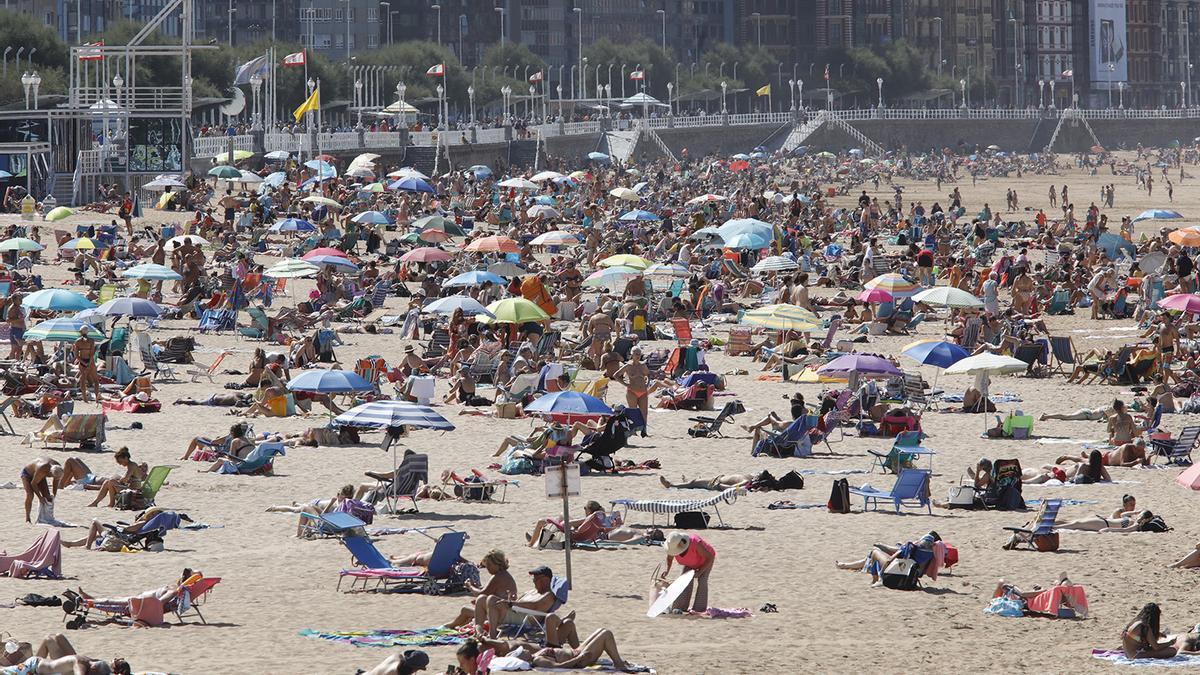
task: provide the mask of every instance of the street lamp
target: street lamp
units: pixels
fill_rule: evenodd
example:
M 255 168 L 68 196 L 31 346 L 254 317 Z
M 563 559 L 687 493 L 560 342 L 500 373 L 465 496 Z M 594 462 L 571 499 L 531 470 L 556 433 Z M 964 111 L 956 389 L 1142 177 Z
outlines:
M 1115 64 L 1110 61 L 1107 65 L 1108 79 L 1107 98 L 1108 96 L 1108 108 L 1111 109 L 1111 98 L 1112 82 L 1113 74 L 1115 70 Z
M 363 84 L 361 79 L 356 79 L 354 85 L 358 110 L 357 117 L 357 127 L 362 128 L 362 109 L 363 105 L 362 96 L 362 90 Z M 256 92 L 256 98 L 257 96 L 257 90 Z
M 470 111 L 470 119 L 473 127 L 475 124 L 475 103 L 474 99 L 475 95 L 475 90 L 473 85 L 468 85 L 467 91 L 469 99 Z
M 227 24 L 228 32 L 228 44 L 231 48 L 233 45 L 233 16 L 236 11 L 236 7 L 233 6 L 233 0 L 229 0 Z
M 579 70 L 582 75 L 583 69 L 582 38 L 582 33 L 583 11 L 581 7 L 577 6 L 572 9 L 578 19 L 577 37 L 578 39 L 577 57 L 579 65 Z M 574 97 L 582 98 L 583 87 L 581 81 L 581 86 L 576 87 Z
M 1039 79 L 1038 83 L 1039 87 L 1039 110 L 1044 109 L 1044 100 L 1043 95 L 1046 82 L 1044 79 Z
M 250 76 L 250 81 L 253 97 L 252 128 L 256 130 L 260 129 L 259 120 L 260 116 L 259 109 L 259 98 L 261 87 L 263 80 L 261 76 L 257 72 Z M 361 110 L 360 112 L 360 125 L 361 123 Z M 116 85 L 119 89 L 120 85 Z
M 791 101 L 790 110 L 795 111 L 796 109 L 796 102 L 795 87 L 796 83 L 795 79 L 789 79 L 788 82 L 789 86 L 790 100 Z
M 1125 86 L 1125 81 L 1120 81 L 1122 82 L 1118 82 L 1119 98 L 1119 108 L 1124 110 L 1123 99 L 1123 93 Z
M 797 96 L 799 103 L 799 109 L 804 110 L 803 95 L 804 80 L 797 80 L 797 85 L 798 91 Z
M 535 109 L 534 106 L 535 87 L 531 84 L 528 89 L 529 93 L 529 97 L 526 108 L 527 110 L 527 117 L 532 118 L 533 114 L 530 109 Z
M 125 81 L 118 72 L 113 78 L 112 82 L 115 92 L 115 103 L 119 108 L 121 104 L 121 90 Z M 35 81 L 40 84 L 40 78 L 35 71 L 31 77 L 37 80 Z
M 511 93 L 511 86 L 506 85 L 501 88 L 503 109 L 502 120 L 506 125 L 509 121 L 508 98 Z
M 503 7 L 495 7 L 494 9 L 500 16 L 500 45 L 503 50 L 505 43 L 505 15 L 506 9 Z
M 1055 110 L 1055 95 L 1054 91 L 1056 82 L 1054 79 L 1048 80 L 1049 88 L 1049 104 L 1048 106 L 1050 110 Z
M 962 103 L 961 107 L 965 110 L 967 106 L 966 101 L 966 79 L 960 79 L 960 86 Z
M 1181 108 L 1187 108 L 1186 91 L 1186 84 L 1183 80 L 1179 83 L 1181 91 Z
M 721 85 L 722 94 L 721 97 L 721 110 L 722 114 L 727 114 L 726 100 L 727 82 L 722 80 Z
M 878 89 L 878 108 L 883 109 L 882 86 L 884 81 L 882 77 L 878 77 L 876 81 Z
M 380 4 L 384 9 L 384 13 L 387 18 L 388 23 L 386 33 L 388 46 L 392 46 L 392 28 L 391 13 L 390 9 L 391 3 L 386 1 L 381 1 Z
M 562 119 L 563 115 L 563 88 L 561 82 L 561 76 L 560 81 L 556 88 L 558 96 L 559 104 L 559 118 Z
M 669 114 L 673 116 L 674 112 L 673 92 L 674 88 L 673 83 L 669 82 L 667 83 Z
M 405 95 L 407 87 L 402 81 L 397 84 L 396 90 L 398 98 L 399 118 L 404 126 L 407 126 L 407 119 L 405 101 Z
M 32 75 L 27 71 L 23 73 L 20 79 L 25 95 L 25 106 L 27 110 L 30 109 L 30 96 L 32 88 Z

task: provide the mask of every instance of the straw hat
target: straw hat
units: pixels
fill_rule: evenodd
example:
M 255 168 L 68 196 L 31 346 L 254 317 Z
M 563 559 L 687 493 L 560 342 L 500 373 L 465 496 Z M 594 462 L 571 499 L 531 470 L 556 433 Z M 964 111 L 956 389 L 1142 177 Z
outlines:
M 688 536 L 684 533 L 676 531 L 669 534 L 666 541 L 666 551 L 669 556 L 677 556 L 683 554 L 688 548 L 690 541 Z

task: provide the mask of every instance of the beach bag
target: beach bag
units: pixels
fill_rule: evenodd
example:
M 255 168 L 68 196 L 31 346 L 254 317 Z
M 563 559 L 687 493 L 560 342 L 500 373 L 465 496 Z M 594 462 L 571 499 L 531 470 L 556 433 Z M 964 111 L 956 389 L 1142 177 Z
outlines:
M 966 485 L 950 486 L 947 500 L 949 508 L 973 508 L 975 505 L 975 491 L 973 486 Z
M 674 514 L 674 524 L 677 529 L 707 529 L 710 518 L 708 512 L 698 511 L 685 511 Z
M 782 490 L 804 489 L 804 480 L 802 476 L 793 469 L 779 478 L 776 483 L 776 489 Z
M 915 560 L 908 558 L 896 558 L 881 572 L 880 579 L 885 587 L 897 590 L 916 590 L 919 586 L 919 579 L 921 571 Z
M 1060 540 L 1060 534 L 1056 532 L 1051 534 L 1036 535 L 1031 538 L 1031 542 L 1035 549 L 1040 552 L 1051 552 L 1059 550 Z
M 1139 528 L 1139 531 L 1146 532 L 1166 532 L 1172 529 L 1167 525 L 1162 517 L 1156 515 L 1151 518 Z
M 345 501 L 345 512 L 364 522 L 366 524 L 372 524 L 374 518 L 376 514 L 376 510 L 373 505 L 359 500 L 351 499 Z
M 842 478 L 834 481 L 830 498 L 827 504 L 828 511 L 832 513 L 840 513 L 844 514 L 850 512 L 849 491 L 849 487 L 847 479 Z
M 524 457 L 517 457 L 513 456 L 503 461 L 499 470 L 502 474 L 509 475 L 513 475 L 532 474 L 536 473 L 536 467 L 531 459 Z
M 1020 617 L 1024 616 L 1025 603 L 1019 599 L 1005 595 L 1005 596 L 994 598 L 988 606 L 984 608 L 985 613 L 1007 617 Z

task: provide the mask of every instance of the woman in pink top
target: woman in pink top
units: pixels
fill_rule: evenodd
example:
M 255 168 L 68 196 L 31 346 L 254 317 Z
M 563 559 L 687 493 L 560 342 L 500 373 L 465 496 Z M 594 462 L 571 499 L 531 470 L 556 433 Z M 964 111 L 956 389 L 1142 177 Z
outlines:
M 708 579 L 716 557 L 714 547 L 698 535 L 673 532 L 667 537 L 666 544 L 667 554 L 666 569 L 663 575 L 665 579 L 674 563 L 678 563 L 683 569 L 695 571 L 691 584 L 681 593 L 672 606 L 672 610 L 686 611 L 690 601 L 694 612 L 705 612 L 708 608 Z M 696 594 L 692 603 L 693 589 Z

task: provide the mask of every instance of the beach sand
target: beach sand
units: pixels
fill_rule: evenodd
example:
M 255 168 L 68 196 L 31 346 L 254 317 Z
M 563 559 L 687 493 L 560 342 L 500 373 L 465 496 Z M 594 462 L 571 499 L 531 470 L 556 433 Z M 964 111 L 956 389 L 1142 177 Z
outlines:
M 1168 628 L 1180 632 L 1195 624 L 1196 572 L 1163 569 L 1196 544 L 1195 496 L 1172 483 L 1176 470 L 1111 469 L 1124 484 L 1025 489 L 1026 499 L 1060 496 L 1099 503 L 1064 508 L 1061 519 L 1112 512 L 1128 492 L 1176 528 L 1165 534 L 1064 533 L 1059 553 L 1001 551 L 1005 526 L 1022 525 L 1029 515 L 1009 512 L 860 513 L 833 516 L 824 510 L 767 510 L 773 499 L 825 504 L 834 475 L 809 475 L 803 492 L 751 494 L 720 510 L 730 528 L 702 533 L 718 551 L 709 597 L 713 607 L 750 607 L 753 619 L 645 618 L 651 571 L 665 558 L 658 548 L 573 553 L 574 585 L 569 601 L 584 635 L 601 626 L 613 629 L 625 658 L 654 666 L 659 673 L 1073 671 L 1108 669 L 1089 655 L 1091 647 L 1119 647 L 1119 632 L 1145 602 L 1159 602 Z M 64 552 L 65 581 L 0 581 L 0 601 L 30 593 L 55 594 L 78 585 L 95 595 L 130 595 L 174 582 L 185 565 L 224 578 L 203 608 L 209 623 L 143 630 L 101 626 L 68 633 L 81 653 L 100 657 L 125 656 L 138 671 L 350 673 L 383 660 L 392 650 L 344 646 L 299 636 L 299 630 L 424 629 L 452 618 L 466 598 L 336 592 L 338 571 L 351 562 L 336 540 L 295 540 L 295 516 L 263 512 L 269 506 L 332 496 L 342 484 L 364 482 L 363 470 L 390 470 L 393 459 L 377 447 L 294 449 L 278 460 L 273 478 L 197 474 L 200 463 L 177 461 L 193 435 L 219 436 L 236 420 L 224 408 L 172 406 L 182 396 L 202 397 L 241 377 L 222 375 L 216 382 L 162 384 L 162 414 L 112 414 L 106 452 L 95 455 L 30 449 L 11 436 L 0 439 L 0 474 L 19 488 L 0 491 L 0 549 L 22 551 L 41 528 L 22 524 L 18 470 L 36 456 L 80 456 L 99 475 L 117 472 L 110 450 L 128 445 L 137 461 L 177 465 L 157 503 L 221 528 L 168 534 L 166 552 L 118 554 L 72 549 Z M 866 449 L 884 449 L 891 441 L 848 436 L 828 457 L 822 444 L 813 459 L 751 459 L 749 436 L 730 424 L 723 439 L 691 439 L 687 434 L 689 412 L 650 412 L 650 438 L 636 438 L 618 459 L 658 459 L 671 480 L 760 471 L 863 469 L 870 464 Z M 377 525 L 408 527 L 451 524 L 470 533 L 463 555 L 475 562 L 491 547 L 508 552 L 519 586 L 529 588 L 526 570 L 543 564 L 563 573 L 563 552 L 529 550 L 522 537 L 539 517 L 562 515 L 559 502 L 546 500 L 541 477 L 524 477 L 504 503 L 421 502 L 419 515 L 378 518 Z M 922 419 L 934 457 L 933 496 L 940 498 L 978 458 L 1019 458 L 1025 467 L 1038 466 L 1081 446 L 979 438 L 986 421 L 978 415 L 927 412 Z M 871 589 L 868 576 L 834 569 L 834 561 L 862 558 L 873 542 L 895 543 L 917 538 L 933 528 L 959 549 L 961 563 L 920 592 Z M 456 406 L 438 406 L 459 428 L 453 433 L 415 432 L 403 443 L 430 456 L 430 473 L 486 467 L 503 435 L 527 433 L 532 422 L 457 415 Z M 1092 617 L 1084 621 L 995 618 L 982 613 L 1000 577 L 1022 586 L 1049 585 L 1062 571 L 1087 588 Z M 1000 406 L 1000 411 L 1067 412 L 1130 398 L 1127 388 L 1072 385 L 1055 378 L 996 377 L 991 390 L 1017 393 L 1023 401 Z M 1022 204 L 1044 206 L 1047 183 L 1069 184 L 1080 214 L 1111 176 L 1089 177 L 1074 169 L 1064 176 L 991 179 L 961 186 L 969 214 L 988 202 L 997 210 L 1009 186 L 1020 190 Z M 786 396 L 799 389 L 811 402 L 826 385 L 757 381 L 757 364 L 714 351 L 708 357 L 711 370 L 749 369 L 750 376 L 730 376 L 728 388 L 749 410 L 736 421 L 749 424 L 771 410 L 787 415 Z M 583 499 L 707 497 L 711 492 L 666 492 L 653 471 L 583 480 Z M 1053 334 L 1073 336 L 1078 351 L 1122 344 L 1137 334 L 1132 321 L 1089 321 L 1085 310 L 1074 316 L 1048 318 Z M 0 609 L 0 629 L 28 641 L 64 628 L 59 608 Z M 404 342 L 394 335 L 347 334 L 336 354 L 348 369 L 359 356 L 376 353 L 398 362 Z M 232 348 L 223 366 L 244 370 L 257 343 L 227 335 L 197 335 L 201 361 Z M 132 514 L 84 507 L 92 494 L 68 491 L 56 503 L 57 518 L 85 526 L 95 517 L 110 523 Z M 1167 202 L 1165 192 L 1150 199 L 1127 177 L 1116 177 L 1117 199 L 1109 220 Z M 1099 422 L 1038 422 L 1035 435 L 1099 440 L 1105 433 Z M 911 339 L 942 336 L 943 322 L 929 319 L 914 337 L 873 338 L 862 349 L 895 355 Z M 254 420 L 255 431 L 298 432 L 324 423 L 325 416 Z M 431 541 L 417 534 L 382 537 L 377 546 L 387 555 L 428 549 Z M 1175 208 L 1186 215 L 1200 214 L 1200 197 L 1189 183 L 1177 186 Z M 931 184 L 906 180 L 906 200 L 947 201 Z M 876 473 L 848 476 L 852 485 L 890 486 L 894 478 Z M 430 648 L 432 673 L 453 662 L 453 647 Z M 166 322 L 154 337 L 190 334 L 194 322 Z M 939 388 L 962 392 L 970 377 L 940 377 Z M 109 219 L 81 213 L 46 230 Z M 66 275 L 62 265 L 37 268 L 55 283 Z M 24 418 L 13 422 L 22 437 L 42 423 Z M 1177 414 L 1163 421 L 1174 432 L 1191 421 Z M 625 390 L 615 383 L 608 391 L 609 403 L 623 402 Z M 178 219 L 180 214 L 149 213 L 144 222 Z M 764 602 L 777 605 L 778 614 L 758 613 Z M 633 514 L 632 523 L 649 524 L 648 515 Z M 76 404 L 76 412 L 94 412 L 96 405 Z M 890 199 L 886 186 L 873 194 Z

